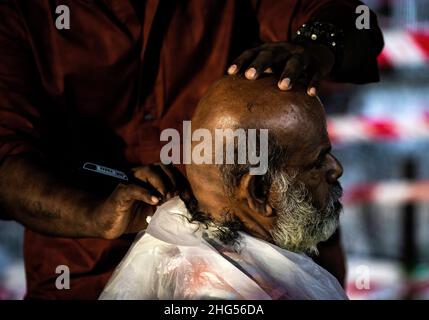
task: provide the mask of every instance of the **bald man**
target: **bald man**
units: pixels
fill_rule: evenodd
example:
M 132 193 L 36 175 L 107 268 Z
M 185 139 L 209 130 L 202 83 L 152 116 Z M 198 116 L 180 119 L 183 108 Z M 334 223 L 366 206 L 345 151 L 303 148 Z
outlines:
M 252 174 L 252 166 L 249 162 L 228 164 L 203 163 L 199 165 L 194 161 L 187 166 L 187 175 L 192 191 L 170 200 L 157 209 L 145 233 L 140 234 L 129 252 L 115 272 L 101 295 L 102 299 L 345 299 L 346 295 L 335 278 L 306 255 L 317 251 L 317 244 L 326 240 L 337 230 L 341 205 L 339 201 L 342 191 L 338 180 L 342 173 L 342 167 L 331 153 L 323 106 L 318 98 L 308 96 L 303 88 L 281 93 L 273 84 L 277 81 L 274 77 L 266 77 L 252 82 L 236 77 L 229 77 L 216 82 L 200 102 L 192 120 L 192 130 L 206 129 L 215 137 L 215 129 L 268 129 L 268 168 L 264 174 Z M 237 153 L 240 145 L 232 141 L 233 149 Z M 191 147 L 195 148 L 198 143 L 194 140 Z M 212 153 L 219 152 L 214 147 Z

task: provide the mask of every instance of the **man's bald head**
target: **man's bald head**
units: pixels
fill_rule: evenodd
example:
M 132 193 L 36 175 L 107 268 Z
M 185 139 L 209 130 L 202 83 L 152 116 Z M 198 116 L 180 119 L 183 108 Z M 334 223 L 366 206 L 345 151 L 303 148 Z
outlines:
M 256 81 L 249 81 L 245 78 L 228 76 L 215 83 L 208 91 L 200 102 L 192 119 L 193 128 L 206 128 L 211 130 L 215 128 L 221 128 L 248 127 L 256 124 L 259 128 L 269 128 L 274 131 L 290 128 L 293 132 L 297 126 L 304 126 L 310 122 L 324 122 L 324 113 L 322 104 L 318 98 L 308 96 L 304 88 L 297 87 L 288 91 L 279 91 L 276 85 L 276 77 L 267 76 Z
M 326 142 L 327 139 L 324 110 L 319 98 L 308 96 L 304 88 L 295 88 L 289 91 L 281 91 L 276 88 L 276 77 L 269 76 L 262 78 L 257 81 L 249 81 L 245 78 L 228 76 L 223 78 L 214 84 L 200 101 L 192 119 L 192 127 L 194 131 L 201 128 L 208 129 L 214 138 L 214 129 L 269 129 L 269 136 L 268 157 L 272 161 L 267 165 L 276 166 L 280 163 L 272 163 L 280 156 L 284 155 L 287 149 L 287 159 L 292 165 L 301 161 L 300 157 L 293 158 L 297 150 L 312 149 L 317 142 L 314 137 L 318 137 L 321 143 Z M 200 174 L 207 175 L 208 166 L 200 165 L 188 165 L 187 170 L 191 184 L 201 184 Z M 286 158 L 282 160 L 285 164 Z M 322 142 L 321 138 L 326 138 Z
M 275 77 L 268 76 L 255 81 L 251 81 L 238 77 L 226 77 L 220 80 L 211 87 L 199 104 L 192 120 L 192 130 L 207 129 L 214 138 L 216 129 L 248 130 L 253 129 L 268 129 L 268 172 L 260 176 L 250 174 L 251 164 L 193 164 L 187 165 L 187 175 L 200 210 L 216 220 L 223 221 L 225 212 L 231 213 L 243 223 L 245 230 L 257 236 L 291 249 L 314 248 L 315 242 L 323 240 L 330 233 L 337 220 L 339 194 L 337 179 L 343 173 L 339 162 L 330 154 L 330 144 L 326 129 L 325 111 L 318 97 L 309 97 L 304 89 L 296 88 L 290 91 L 277 90 Z M 307 226 L 318 226 L 323 225 L 321 218 L 332 215 L 329 224 L 317 230 L 309 230 Z M 241 147 L 235 142 L 234 149 Z M 193 142 L 193 148 L 199 143 Z M 288 212 L 294 208 L 294 212 Z M 302 214 L 297 213 L 300 209 Z

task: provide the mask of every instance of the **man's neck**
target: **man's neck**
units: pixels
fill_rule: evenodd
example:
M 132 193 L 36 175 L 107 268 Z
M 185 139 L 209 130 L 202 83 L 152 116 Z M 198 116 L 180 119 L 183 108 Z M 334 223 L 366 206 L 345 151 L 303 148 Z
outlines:
M 226 205 L 224 207 L 211 205 L 203 201 L 200 202 L 195 196 L 191 195 L 181 196 L 182 202 L 183 200 L 191 216 L 191 222 L 199 223 L 209 230 L 212 236 L 218 239 L 225 244 L 232 244 L 239 238 L 238 231 L 242 231 L 244 228 L 242 223 L 229 208 L 229 201 L 225 199 L 220 199 L 218 203 L 222 203 Z

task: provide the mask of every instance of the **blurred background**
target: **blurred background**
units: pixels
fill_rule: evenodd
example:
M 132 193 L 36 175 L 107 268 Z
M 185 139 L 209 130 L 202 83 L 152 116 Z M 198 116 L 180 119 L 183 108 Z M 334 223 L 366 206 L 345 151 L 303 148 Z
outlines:
M 378 14 L 378 19 L 384 35 L 385 47 L 379 58 L 382 82 L 365 86 L 347 85 L 326 85 L 322 98 L 328 110 L 328 126 L 335 154 L 343 164 L 345 171 L 342 180 L 344 191 L 344 212 L 342 218 L 342 237 L 348 260 L 347 293 L 351 299 L 429 299 L 429 0 L 366 0 L 366 4 Z
M 347 292 L 351 299 L 429 299 L 429 0 L 365 0 L 366 4 L 378 14 L 379 23 L 383 30 L 385 39 L 385 47 L 379 59 L 382 82 L 363 86 L 351 85 L 325 84 L 320 96 L 328 111 L 328 127 L 333 145 L 334 153 L 343 164 L 345 170 L 342 180 L 344 191 L 344 212 L 342 216 L 342 237 L 348 261 Z M 23 263 L 23 228 L 16 223 L 0 221 L 0 299 L 21 299 L 25 293 L 25 277 Z

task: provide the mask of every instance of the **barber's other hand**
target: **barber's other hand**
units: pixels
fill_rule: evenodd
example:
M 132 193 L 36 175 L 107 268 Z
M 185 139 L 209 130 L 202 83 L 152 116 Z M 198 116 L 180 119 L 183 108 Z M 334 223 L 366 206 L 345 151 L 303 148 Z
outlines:
M 148 215 L 152 214 L 154 210 L 154 206 L 159 205 L 173 197 L 180 191 L 187 186 L 186 178 L 182 175 L 178 169 L 172 166 L 166 166 L 162 164 L 153 164 L 135 168 L 131 171 L 136 179 L 136 183 L 127 185 L 119 184 L 108 198 L 95 205 L 95 209 L 92 216 L 94 220 L 96 231 L 102 238 L 109 239 L 114 239 L 126 233 L 131 233 L 138 232 L 147 227 L 146 219 Z
M 281 74 L 278 84 L 279 89 L 284 90 L 289 90 L 299 79 L 304 79 L 308 88 L 307 92 L 311 97 L 317 94 L 321 81 L 331 73 L 335 60 L 334 55 L 330 49 L 323 45 L 311 43 L 305 46 L 284 42 L 275 42 L 273 43 L 265 43 L 261 46 L 244 51 L 232 64 L 228 69 L 228 74 L 232 75 L 242 73 L 250 80 L 256 80 L 259 76 L 265 72 L 273 72 Z

